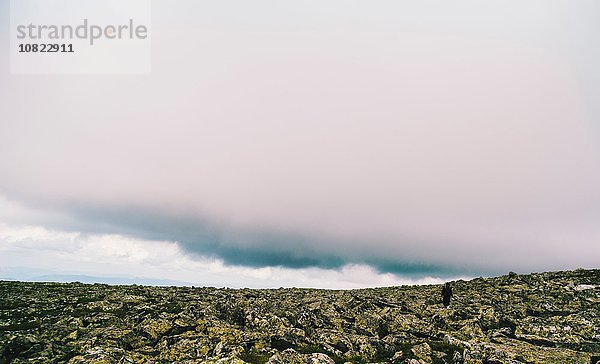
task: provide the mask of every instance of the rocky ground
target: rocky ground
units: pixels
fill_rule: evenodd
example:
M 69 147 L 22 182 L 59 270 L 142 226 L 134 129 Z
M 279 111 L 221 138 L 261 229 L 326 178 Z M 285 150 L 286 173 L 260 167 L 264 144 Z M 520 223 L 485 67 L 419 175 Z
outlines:
M 270 290 L 129 286 L 16 282 L 0 281 L 0 363 L 66 362 L 71 363 L 332 363 L 595 363 L 600 359 L 600 270 L 577 270 L 573 271 L 525 275 L 511 275 L 494 278 L 453 282 L 454 296 L 450 307 L 444 308 L 441 302 L 441 285 L 409 286 L 341 291 L 308 289 L 280 289 Z

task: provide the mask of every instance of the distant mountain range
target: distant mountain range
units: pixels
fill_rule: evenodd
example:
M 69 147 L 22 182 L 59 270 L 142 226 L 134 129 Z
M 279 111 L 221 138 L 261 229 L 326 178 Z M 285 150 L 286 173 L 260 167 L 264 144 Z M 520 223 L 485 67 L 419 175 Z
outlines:
M 135 284 L 157 286 L 191 286 L 191 283 L 175 280 L 140 277 L 104 276 L 97 276 L 56 272 L 47 270 L 33 269 L 22 267 L 10 267 L 6 268 L 0 268 L 0 280 L 22 281 L 43 282 L 77 282 L 93 284 L 95 283 L 117 285 L 130 285 Z

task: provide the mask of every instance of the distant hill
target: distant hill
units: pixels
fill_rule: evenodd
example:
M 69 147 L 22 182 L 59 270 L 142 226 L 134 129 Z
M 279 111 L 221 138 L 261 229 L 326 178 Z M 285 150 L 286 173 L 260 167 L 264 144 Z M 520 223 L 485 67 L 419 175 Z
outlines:
M 191 285 L 188 283 L 174 280 L 139 278 L 115 277 L 105 277 L 82 275 L 71 275 L 49 274 L 47 275 L 43 275 L 32 277 L 31 281 L 48 282 L 76 282 L 92 284 L 96 283 L 116 285 L 130 285 L 137 284 L 159 286 L 178 286 Z
M 174 280 L 149 278 L 135 277 L 107 276 L 96 276 L 77 274 L 71 274 L 38 269 L 38 270 L 22 267 L 0 268 L 0 280 L 39 282 L 76 282 L 93 284 L 96 283 L 116 285 L 131 285 L 135 284 L 159 286 L 190 286 L 192 283 Z
M 328 363 L 487 363 L 597 363 L 600 359 L 600 269 L 520 275 L 512 273 L 505 276 L 452 282 L 453 295 L 449 307 L 442 305 L 441 285 L 408 286 L 353 290 L 277 289 L 263 290 L 92 284 L 0 281 L 0 363 L 51 362 L 86 363 Z M 48 277 L 82 281 L 96 277 Z

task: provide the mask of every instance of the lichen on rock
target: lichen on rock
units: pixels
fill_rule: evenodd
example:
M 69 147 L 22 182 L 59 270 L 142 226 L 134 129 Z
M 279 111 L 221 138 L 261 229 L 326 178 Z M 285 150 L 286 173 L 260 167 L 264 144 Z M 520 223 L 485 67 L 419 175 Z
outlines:
M 245 363 L 294 364 L 378 363 L 411 364 L 558 363 L 590 364 L 600 359 L 600 270 L 577 270 L 525 275 L 513 273 L 506 276 L 452 282 L 453 294 L 450 307 L 443 307 L 440 285 L 407 286 L 352 290 L 282 289 L 264 290 L 172 287 L 116 286 L 74 283 L 43 283 L 0 281 L 0 363 L 201 363 L 240 364 Z

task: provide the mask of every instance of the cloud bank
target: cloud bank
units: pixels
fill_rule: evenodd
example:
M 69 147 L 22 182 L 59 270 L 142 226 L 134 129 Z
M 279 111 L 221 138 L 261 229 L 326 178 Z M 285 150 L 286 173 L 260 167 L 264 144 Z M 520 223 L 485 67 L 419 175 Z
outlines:
M 258 269 L 267 267 L 340 269 L 353 264 L 372 267 L 377 272 L 414 276 L 451 276 L 598 266 L 600 233 L 600 136 L 598 98 L 600 46 L 590 38 L 600 30 L 593 16 L 595 2 L 549 2 L 539 3 L 474 5 L 467 13 L 458 5 L 401 5 L 384 2 L 376 6 L 357 1 L 345 6 L 338 2 L 312 3 L 294 13 L 269 1 L 255 3 L 247 18 L 230 9 L 242 7 L 183 1 L 157 2 L 153 27 L 153 74 L 146 76 L 28 76 L 0 75 L 0 192 L 5 198 L 4 222 L 88 234 L 125 236 L 150 241 L 176 242 L 182 253 L 195 259 L 217 259 L 226 265 Z M 9 69 L 4 56 L 0 67 Z
M 276 288 L 284 286 L 348 289 L 353 288 L 410 284 L 425 284 L 440 283 L 442 279 L 432 277 L 404 278 L 391 274 L 382 274 L 365 265 L 347 265 L 340 269 L 266 267 L 262 268 L 238 267 L 225 264 L 222 260 L 207 258 L 192 258 L 174 242 L 145 240 L 118 235 L 87 234 L 50 230 L 37 226 L 20 226 L 0 225 L 0 279 L 36 280 L 41 281 L 79 281 L 91 283 L 171 285 L 195 285 L 238 288 L 244 287 L 265 288 Z

